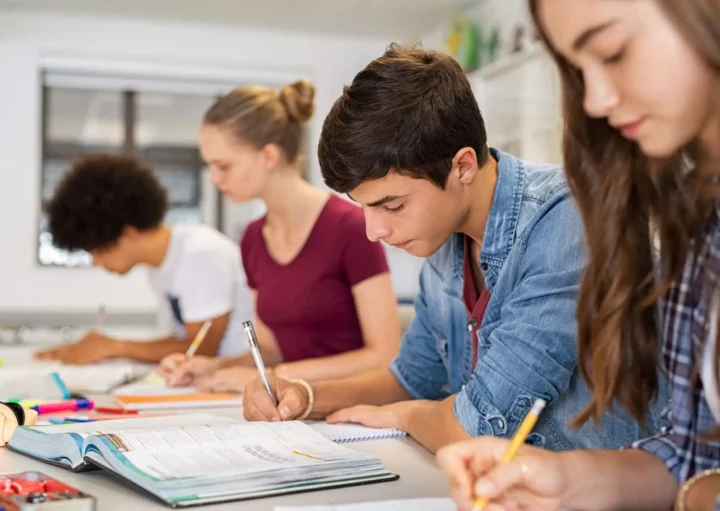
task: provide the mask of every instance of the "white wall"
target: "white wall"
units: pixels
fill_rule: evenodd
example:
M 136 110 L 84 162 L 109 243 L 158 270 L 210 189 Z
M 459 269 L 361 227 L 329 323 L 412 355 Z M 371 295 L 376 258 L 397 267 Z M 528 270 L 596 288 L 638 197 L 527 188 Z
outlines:
M 49 57 L 73 58 L 89 56 L 91 60 L 118 67 L 124 62 L 151 67 L 171 63 L 188 66 L 208 62 L 232 72 L 308 76 L 314 80 L 317 88 L 317 112 L 311 127 L 312 138 L 317 141 L 323 119 L 342 87 L 370 60 L 380 55 L 387 41 L 203 26 L 48 14 L 0 11 L 0 191 L 0 311 L 56 311 L 79 312 L 96 310 L 98 302 L 104 302 L 109 312 L 140 312 L 154 310 L 155 301 L 141 271 L 122 279 L 98 270 L 75 270 L 38 267 L 36 263 L 36 238 L 40 188 L 40 63 Z M 310 162 L 312 182 L 321 183 L 316 155 L 312 153 Z

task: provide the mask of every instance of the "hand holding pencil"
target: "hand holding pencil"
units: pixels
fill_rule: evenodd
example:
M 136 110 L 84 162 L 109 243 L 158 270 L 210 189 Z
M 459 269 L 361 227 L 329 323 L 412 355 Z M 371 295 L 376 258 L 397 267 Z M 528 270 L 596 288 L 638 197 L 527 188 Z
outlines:
M 218 367 L 216 358 L 194 355 L 205 338 L 212 324 L 212 321 L 206 321 L 200 329 L 185 353 L 178 353 L 165 357 L 161 362 L 158 368 L 157 372 L 169 385 L 178 386 L 185 386 L 194 384 L 195 378 L 201 376 L 214 372 Z
M 529 446 L 524 444 L 543 405 L 536 402 L 533 411 L 529 412 L 512 440 L 490 437 L 483 437 L 451 445 L 440 450 L 437 455 L 438 463 L 451 479 L 451 495 L 461 511 L 494 511 L 507 508 L 514 509 L 532 509 L 536 511 L 553 511 L 562 509 L 569 478 L 568 470 L 561 454 Z

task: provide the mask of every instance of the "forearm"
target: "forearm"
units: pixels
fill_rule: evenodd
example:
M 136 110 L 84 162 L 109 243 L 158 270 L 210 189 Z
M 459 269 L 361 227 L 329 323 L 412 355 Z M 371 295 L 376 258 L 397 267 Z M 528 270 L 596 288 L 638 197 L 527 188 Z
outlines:
M 143 362 L 158 363 L 165 357 L 172 354 L 186 351 L 190 344 L 189 340 L 178 339 L 175 337 L 171 336 L 153 341 L 114 340 L 115 346 L 114 350 L 117 357 L 127 358 Z
M 690 485 L 684 496 L 685 509 L 689 511 L 715 511 L 718 507 L 718 498 L 720 495 L 720 475 L 713 475 L 709 476 L 700 476 L 700 478 Z
M 309 381 L 332 380 L 349 377 L 388 366 L 394 355 L 379 349 L 367 347 L 331 356 L 281 364 L 277 369 L 277 374 L 282 377 L 289 378 L 299 378 Z
M 316 382 L 312 384 L 315 400 L 311 417 L 316 419 L 323 418 L 329 414 L 341 409 L 361 404 L 380 406 L 410 399 L 412 398 L 388 369 L 384 368 L 357 375 L 346 379 L 329 381 Z
M 656 511 L 672 509 L 677 489 L 675 481 L 663 462 L 655 456 L 645 451 L 637 449 L 630 449 L 622 451 L 570 451 L 559 455 L 566 458 L 565 462 L 570 489 L 563 504 L 563 508 L 587 511 L 605 511 L 615 509 L 626 509 Z
M 456 418 L 453 409 L 455 395 L 439 402 L 431 401 L 417 401 L 408 413 L 405 422 L 405 428 L 408 434 L 427 449 L 433 453 L 448 444 L 471 439 L 471 437 Z
M 246 353 L 246 354 L 237 356 L 219 357 L 217 360 L 218 367 L 217 368 L 218 370 L 236 366 L 255 367 L 255 364 L 253 359 L 251 353 Z M 266 365 L 270 366 L 270 364 L 265 361 Z

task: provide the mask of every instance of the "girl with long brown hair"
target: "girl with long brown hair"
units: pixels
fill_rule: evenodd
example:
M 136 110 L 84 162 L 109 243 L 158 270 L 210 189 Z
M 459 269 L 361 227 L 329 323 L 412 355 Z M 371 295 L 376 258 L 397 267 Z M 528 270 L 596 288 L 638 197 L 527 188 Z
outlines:
M 482 439 L 452 446 L 438 454 L 440 463 L 453 479 L 453 495 L 464 510 L 477 495 L 491 499 L 490 509 L 644 509 L 719 510 L 720 478 L 718 335 L 720 316 L 720 189 L 720 0 L 529 0 L 534 20 L 560 70 L 565 121 L 564 154 L 567 176 L 585 223 L 590 259 L 578 299 L 578 351 L 582 370 L 593 391 L 593 398 L 573 426 L 600 417 L 604 410 L 623 407 L 640 421 L 658 390 L 658 365 L 667 373 L 671 394 L 668 428 L 656 437 L 642 440 L 622 451 L 574 451 L 557 454 L 525 446 L 511 463 L 497 464 L 508 444 L 504 439 Z

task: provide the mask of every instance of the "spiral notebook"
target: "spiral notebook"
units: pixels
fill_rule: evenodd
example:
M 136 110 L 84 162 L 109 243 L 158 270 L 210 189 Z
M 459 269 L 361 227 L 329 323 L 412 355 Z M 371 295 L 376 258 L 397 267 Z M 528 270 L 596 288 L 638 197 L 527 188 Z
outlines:
M 390 428 L 379 429 L 366 427 L 361 425 L 345 423 L 341 424 L 329 424 L 323 421 L 314 422 L 310 421 L 308 423 L 312 428 L 331 440 L 337 443 L 364 441 L 384 439 L 399 438 L 407 436 L 407 433 L 398 429 Z

